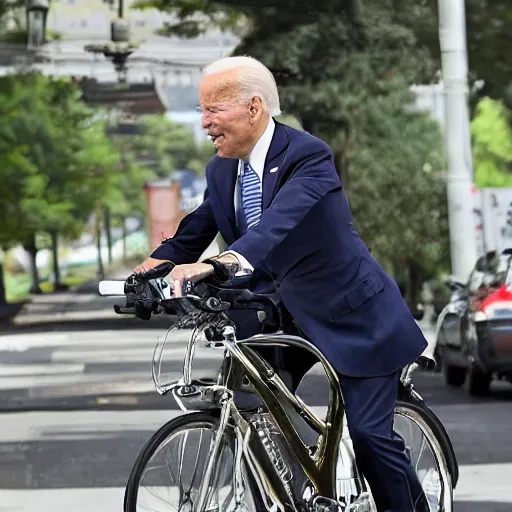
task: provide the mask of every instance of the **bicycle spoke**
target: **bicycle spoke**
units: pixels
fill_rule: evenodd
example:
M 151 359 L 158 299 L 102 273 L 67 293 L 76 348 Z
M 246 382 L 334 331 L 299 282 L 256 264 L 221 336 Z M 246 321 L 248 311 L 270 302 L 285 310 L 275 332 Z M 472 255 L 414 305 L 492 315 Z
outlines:
M 422 438 L 420 448 L 418 451 L 418 455 L 417 460 L 415 467 L 415 471 L 418 472 L 418 468 L 420 460 L 425 448 L 426 444 L 426 440 L 424 436 L 422 436 Z
M 202 443 L 203 436 L 203 432 L 201 429 L 200 433 L 199 448 L 197 451 L 196 458 L 194 463 L 194 467 L 191 481 L 190 486 L 192 488 L 196 477 L 198 466 L 198 462 L 200 454 Z

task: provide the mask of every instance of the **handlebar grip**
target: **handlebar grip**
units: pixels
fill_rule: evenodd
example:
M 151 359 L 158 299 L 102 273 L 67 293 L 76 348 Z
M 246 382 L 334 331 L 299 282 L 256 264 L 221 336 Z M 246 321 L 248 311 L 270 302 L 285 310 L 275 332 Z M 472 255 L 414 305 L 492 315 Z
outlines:
M 171 272 L 175 265 L 171 262 L 166 261 L 166 262 L 156 266 L 149 270 L 145 271 L 144 276 L 147 279 L 153 279 L 164 276 Z
M 101 280 L 98 286 L 98 291 L 100 295 L 105 296 L 125 296 L 125 281 L 109 280 Z

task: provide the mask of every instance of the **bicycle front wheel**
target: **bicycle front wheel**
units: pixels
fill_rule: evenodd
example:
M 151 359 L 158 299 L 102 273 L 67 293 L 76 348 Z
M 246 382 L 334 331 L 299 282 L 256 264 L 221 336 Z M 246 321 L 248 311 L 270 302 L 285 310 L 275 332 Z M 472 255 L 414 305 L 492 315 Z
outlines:
M 235 435 L 233 429 L 229 426 L 225 429 L 217 455 L 213 475 L 209 482 L 205 482 L 205 471 L 212 456 L 212 450 L 219 427 L 219 419 L 211 414 L 200 412 L 189 414 L 173 419 L 158 430 L 145 445 L 139 455 L 131 472 L 125 492 L 124 505 L 124 512 L 196 512 L 201 488 L 206 486 L 208 498 L 204 507 L 204 512 L 224 512 L 230 510 L 236 510 L 242 512 L 257 512 L 261 510 L 259 495 L 254 482 L 242 459 L 240 476 L 235 477 Z
M 395 408 L 394 423 L 394 431 L 401 436 L 405 443 L 406 449 L 427 498 L 431 512 L 453 512 L 453 485 L 448 463 L 440 442 L 422 412 L 421 407 L 412 407 L 406 402 L 399 402 Z

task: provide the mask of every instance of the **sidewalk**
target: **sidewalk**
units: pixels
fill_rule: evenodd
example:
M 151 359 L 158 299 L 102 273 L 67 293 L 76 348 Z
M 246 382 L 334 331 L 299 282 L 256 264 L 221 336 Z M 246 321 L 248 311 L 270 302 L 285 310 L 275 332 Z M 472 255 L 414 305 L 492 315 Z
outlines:
M 71 291 L 67 291 L 36 295 L 32 296 L 31 301 L 21 305 L 15 305 L 9 304 L 0 310 L 0 331 L 2 325 L 11 328 L 27 326 L 38 324 L 92 320 L 113 319 L 119 317 L 113 310 L 113 304 L 120 302 L 120 297 L 101 297 L 98 292 L 99 279 L 93 279 L 84 283 Z M 105 280 L 125 280 L 133 269 L 126 267 L 119 267 L 106 273 Z

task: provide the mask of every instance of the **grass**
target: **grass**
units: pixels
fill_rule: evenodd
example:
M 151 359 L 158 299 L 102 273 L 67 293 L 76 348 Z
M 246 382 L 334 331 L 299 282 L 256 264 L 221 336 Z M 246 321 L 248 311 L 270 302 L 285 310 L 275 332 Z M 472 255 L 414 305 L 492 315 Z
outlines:
M 7 300 L 8 302 L 13 303 L 29 299 L 30 297 L 31 277 L 29 273 L 25 272 L 15 273 L 5 272 L 4 276 Z M 67 274 L 61 278 L 62 284 L 66 285 L 71 289 L 75 288 L 88 281 L 95 278 L 96 274 L 97 266 L 94 264 L 70 268 Z M 54 284 L 48 279 L 44 279 L 40 281 L 40 287 L 43 293 L 52 293 L 54 290 Z
M 13 303 L 27 299 L 29 296 L 29 291 L 31 284 L 31 279 L 29 273 L 19 273 L 13 274 L 9 272 L 4 272 L 4 280 L 6 292 L 6 297 L 8 302 Z

